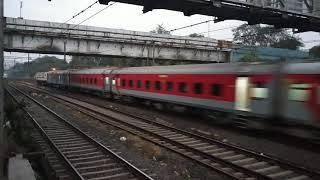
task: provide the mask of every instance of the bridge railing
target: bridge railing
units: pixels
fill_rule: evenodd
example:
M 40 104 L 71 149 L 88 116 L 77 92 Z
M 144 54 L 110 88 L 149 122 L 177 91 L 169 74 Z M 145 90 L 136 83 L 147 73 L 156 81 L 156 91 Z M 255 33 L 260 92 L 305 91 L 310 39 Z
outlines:
M 7 17 L 6 20 L 5 31 L 9 32 L 12 31 L 19 31 L 19 33 L 24 33 L 36 35 L 58 37 L 62 38 L 85 39 L 104 41 L 122 41 L 128 43 L 135 43 L 167 47 L 176 47 L 204 49 L 208 50 L 212 49 L 216 49 L 228 51 L 231 49 L 231 43 L 228 41 L 220 41 L 215 39 L 209 38 L 198 38 L 183 36 L 179 36 L 160 34 L 144 32 L 132 31 L 117 29 L 113 29 L 98 27 L 78 25 L 71 24 L 55 23 L 50 22 L 29 20 L 12 18 Z

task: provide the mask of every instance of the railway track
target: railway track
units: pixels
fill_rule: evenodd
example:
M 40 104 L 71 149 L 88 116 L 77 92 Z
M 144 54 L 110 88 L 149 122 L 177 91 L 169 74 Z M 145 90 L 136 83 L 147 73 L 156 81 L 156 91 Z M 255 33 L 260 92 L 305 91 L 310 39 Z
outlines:
M 151 180 L 152 178 L 125 160 L 108 148 L 89 136 L 78 128 L 35 99 L 16 88 L 10 85 L 10 90 L 7 89 L 8 92 L 18 103 L 23 101 L 28 103 L 28 107 L 23 108 L 32 120 L 35 126 L 54 151 L 60 157 L 55 161 L 60 161 L 62 160 L 67 170 L 58 178 L 63 179 L 79 179 L 83 180 L 87 179 L 94 180 L 117 179 L 132 179 L 130 180 L 138 179 Z M 52 154 L 48 154 L 49 158 L 52 158 Z M 60 169 L 59 171 L 65 171 Z
M 127 114 L 116 110 L 92 104 L 81 100 L 59 95 L 54 95 L 49 92 L 38 88 L 30 87 L 36 90 L 41 91 L 50 95 L 57 101 L 84 113 L 102 122 L 119 128 L 141 137 L 158 145 L 166 148 L 177 153 L 202 165 L 234 179 L 280 179 L 299 180 L 320 179 L 320 175 L 319 172 L 313 171 L 276 159 L 253 152 L 231 145 L 195 134 L 162 124 L 131 114 Z

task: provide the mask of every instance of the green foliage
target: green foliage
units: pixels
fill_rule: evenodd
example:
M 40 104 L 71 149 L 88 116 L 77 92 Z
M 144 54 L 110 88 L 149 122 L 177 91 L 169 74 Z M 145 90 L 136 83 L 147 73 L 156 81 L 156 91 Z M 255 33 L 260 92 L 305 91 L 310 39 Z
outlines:
M 299 47 L 303 47 L 304 45 L 300 40 L 294 37 L 288 37 L 287 39 L 283 39 L 278 42 L 276 42 L 270 46 L 277 48 L 281 48 L 294 50 L 298 50 Z
M 193 33 L 189 35 L 189 37 L 193 37 L 198 38 L 204 37 L 204 35 L 196 33 Z
M 13 78 L 27 78 L 32 77 L 34 76 L 36 72 L 46 71 L 50 71 L 53 68 L 55 68 L 59 70 L 67 69 L 69 67 L 68 63 L 61 59 L 59 59 L 53 56 L 43 56 L 45 57 L 38 58 L 33 61 L 32 60 L 29 64 L 29 68 L 28 67 L 28 62 L 22 63 L 18 63 L 13 67 L 8 70 L 8 77 Z M 28 68 L 29 69 L 29 73 L 28 70 Z
M 233 30 L 234 40 L 235 42 L 240 43 L 244 45 L 254 46 L 258 46 L 273 47 L 291 49 L 296 50 L 300 48 L 298 47 L 303 47 L 303 44 L 300 39 L 295 37 L 291 35 L 284 29 L 276 29 L 270 26 L 250 25 L 244 24 Z
M 153 30 L 149 32 L 160 34 L 165 34 L 170 35 L 170 31 L 166 30 L 166 28 L 161 24 L 162 25 L 157 25 L 157 27 Z
M 318 58 L 320 58 L 320 45 L 312 47 L 309 51 L 310 56 Z

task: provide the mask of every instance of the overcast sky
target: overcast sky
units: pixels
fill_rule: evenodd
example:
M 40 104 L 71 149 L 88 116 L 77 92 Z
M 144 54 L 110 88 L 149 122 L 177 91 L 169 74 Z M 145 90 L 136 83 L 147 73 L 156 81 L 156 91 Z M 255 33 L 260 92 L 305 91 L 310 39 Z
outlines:
M 143 7 L 125 4 L 117 3 L 83 24 L 86 25 L 140 31 L 150 31 L 155 28 L 158 24 L 163 24 L 166 29 L 173 29 L 195 23 L 211 19 L 214 17 L 195 15 L 188 17 L 179 12 L 164 10 L 154 10 L 145 14 L 142 13 L 142 8 Z M 23 0 L 22 17 L 26 19 L 59 22 L 64 22 L 77 13 L 97 0 L 51 0 L 51 3 L 47 0 Z M 241 25 L 246 22 L 229 20 L 224 22 L 214 23 L 213 22 L 173 32 L 174 35 L 187 35 L 193 33 L 199 33 Z M 20 0 L 4 0 L 4 15 L 8 17 L 19 17 L 20 11 Z M 319 40 L 319 42 L 306 43 L 304 49 L 320 44 L 320 37 L 319 33 L 309 32 L 297 34 L 305 42 Z M 105 7 L 105 5 L 96 4 L 90 9 L 68 23 L 76 24 Z M 232 28 L 222 30 L 209 33 L 209 36 L 216 39 L 232 40 Z M 208 36 L 206 32 L 204 35 Z

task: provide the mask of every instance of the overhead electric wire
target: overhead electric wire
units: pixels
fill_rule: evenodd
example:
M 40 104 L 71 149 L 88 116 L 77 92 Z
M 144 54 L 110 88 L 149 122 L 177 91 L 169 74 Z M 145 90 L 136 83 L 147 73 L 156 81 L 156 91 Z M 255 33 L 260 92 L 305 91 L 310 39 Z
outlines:
M 77 26 L 78 26 L 83 23 L 95 16 L 108 8 L 117 3 L 115 2 L 105 7 L 99 11 L 92 15 L 87 18 L 76 25 L 69 29 L 72 29 Z
M 204 31 L 197 34 L 206 34 L 207 33 L 219 31 L 229 29 L 235 28 L 240 26 L 230 26 L 232 27 L 228 27 L 217 29 L 210 30 L 208 31 Z
M 171 32 L 183 29 L 195 26 L 202 24 L 204 24 L 215 20 L 207 20 L 202 22 L 201 22 L 189 25 L 177 28 L 170 30 L 168 31 Z
M 76 14 L 74 15 L 63 23 L 62 23 L 57 27 L 59 28 L 68 22 L 75 18 L 89 9 L 99 2 L 98 0 L 96 0 L 96 1 L 88 6 L 87 7 Z M 27 44 L 26 46 L 30 44 L 32 40 L 30 40 Z M 45 44 L 50 41 L 49 39 L 47 42 L 43 43 L 44 44 Z M 61 33 L 63 31 L 62 29 Z
M 62 24 L 64 24 L 70 21 L 76 17 L 83 13 L 87 10 L 91 8 L 91 7 L 99 2 L 98 0 L 96 1 L 81 11 L 73 16 L 69 19 Z

